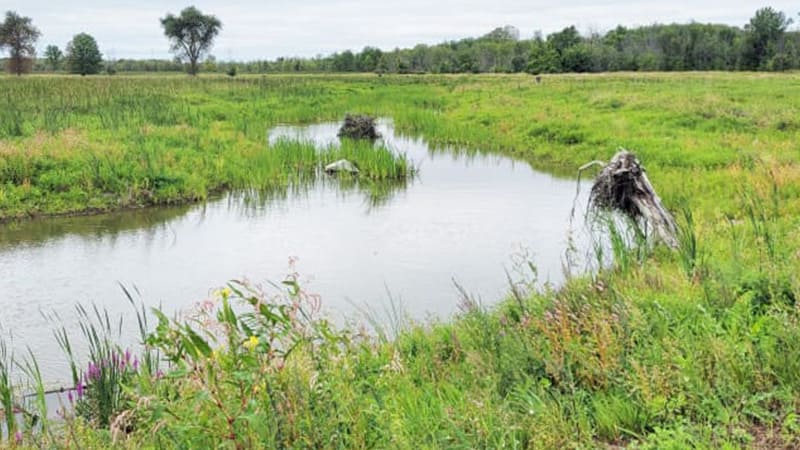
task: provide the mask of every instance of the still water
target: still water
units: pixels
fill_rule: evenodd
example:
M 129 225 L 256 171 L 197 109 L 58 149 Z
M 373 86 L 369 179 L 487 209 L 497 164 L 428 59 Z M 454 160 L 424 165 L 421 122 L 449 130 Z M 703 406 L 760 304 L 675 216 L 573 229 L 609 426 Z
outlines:
M 331 179 L 269 195 L 230 194 L 203 204 L 170 208 L 156 208 L 85 217 L 44 219 L 0 226 L 0 325 L 4 336 L 13 335 L 13 347 L 18 350 L 31 346 L 50 385 L 68 381 L 64 359 L 50 332 L 53 326 L 41 313 L 57 313 L 68 327 L 75 321 L 74 304 L 96 304 L 114 315 L 125 314 L 132 329 L 135 322 L 131 307 L 118 284 L 138 288 L 145 305 L 160 305 L 168 312 L 186 310 L 231 279 L 245 278 L 257 282 L 283 280 L 292 258 L 307 290 L 321 295 L 324 311 L 336 320 L 353 317 L 364 307 L 381 314 L 391 298 L 410 317 L 422 320 L 432 316 L 445 318 L 457 310 L 461 298 L 454 281 L 487 305 L 502 299 L 508 291 L 507 272 L 518 279 L 517 262 L 531 260 L 538 268 L 539 280 L 557 283 L 562 279 L 570 212 L 576 192 L 575 181 L 532 170 L 529 165 L 504 157 L 429 148 L 424 140 L 396 135 L 387 120 L 379 124 L 387 146 L 407 155 L 419 169 L 417 176 L 403 185 L 389 187 L 377 198 L 358 189 L 343 189 Z M 282 126 L 269 131 L 267 139 L 301 139 L 324 145 L 336 142 L 337 124 L 322 124 L 302 127 Z

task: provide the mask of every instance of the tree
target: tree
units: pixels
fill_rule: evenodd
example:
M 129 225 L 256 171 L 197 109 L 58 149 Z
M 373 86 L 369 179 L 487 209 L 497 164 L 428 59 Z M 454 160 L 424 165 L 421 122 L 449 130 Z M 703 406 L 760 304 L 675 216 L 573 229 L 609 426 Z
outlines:
M 333 57 L 333 64 L 335 72 L 352 72 L 356 70 L 356 61 L 355 56 L 352 51 L 348 50 L 343 52 L 335 54 Z
M 28 17 L 23 17 L 12 11 L 7 11 L 4 23 L 0 23 L 0 50 L 7 47 L 9 51 L 8 70 L 16 75 L 20 75 L 30 70 L 31 65 L 31 59 L 35 57 L 35 49 L 34 45 L 41 34 L 37 28 L 32 25 L 32 19 Z
M 52 71 L 56 71 L 59 67 L 63 57 L 62 51 L 55 45 L 48 45 L 45 51 L 45 57 L 48 65 Z
M 519 30 L 515 27 L 510 25 L 505 26 L 496 28 L 492 31 L 482 37 L 481 39 L 496 41 L 518 41 L 520 36 Z
M 362 72 L 372 72 L 377 70 L 379 62 L 383 54 L 381 50 L 377 48 L 366 46 L 356 57 L 356 61 L 357 69 Z
M 777 11 L 770 7 L 766 7 L 758 10 L 755 15 L 745 27 L 747 34 L 743 54 L 743 64 L 745 68 L 750 69 L 765 68 L 772 58 L 778 53 L 782 51 L 783 40 L 786 29 L 792 22 L 792 18 L 787 18 L 783 12 Z
M 96 40 L 91 36 L 85 33 L 81 33 L 74 36 L 72 40 L 68 44 L 66 49 L 67 53 L 67 65 L 69 72 L 79 74 L 83 76 L 91 74 L 98 74 L 102 68 L 102 55 L 99 50 Z
M 549 73 L 559 72 L 561 70 L 560 65 L 559 54 L 550 44 L 541 40 L 535 40 L 528 59 L 527 71 L 532 74 Z
M 561 56 L 567 49 L 580 43 L 581 43 L 581 37 L 575 26 L 570 26 L 559 32 L 551 34 L 547 38 L 547 43 Z
M 192 6 L 182 10 L 179 16 L 169 14 L 160 20 L 165 32 L 171 43 L 171 49 L 179 58 L 189 60 L 189 74 L 195 76 L 198 72 L 198 60 L 210 50 L 216 37 L 222 28 L 222 24 L 214 15 L 204 15 L 196 8 Z

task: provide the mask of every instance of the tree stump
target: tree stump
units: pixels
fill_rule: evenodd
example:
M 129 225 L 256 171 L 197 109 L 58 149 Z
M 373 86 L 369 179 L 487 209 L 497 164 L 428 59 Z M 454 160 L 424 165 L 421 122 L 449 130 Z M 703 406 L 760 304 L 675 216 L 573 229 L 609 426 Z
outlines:
M 376 123 L 373 117 L 366 115 L 355 115 L 347 114 L 345 117 L 344 122 L 339 131 L 337 136 L 352 139 L 366 139 L 375 140 L 381 137 L 376 128 Z
M 642 226 L 646 229 L 652 229 L 660 240 L 673 249 L 679 246 L 677 235 L 677 226 L 673 217 L 663 206 L 647 176 L 644 168 L 633 153 L 622 149 L 606 164 L 596 161 L 583 166 L 580 170 L 585 170 L 588 166 L 600 164 L 603 168 L 597 176 L 592 187 L 589 199 L 589 206 L 593 209 L 619 212 L 631 219 L 638 226 Z

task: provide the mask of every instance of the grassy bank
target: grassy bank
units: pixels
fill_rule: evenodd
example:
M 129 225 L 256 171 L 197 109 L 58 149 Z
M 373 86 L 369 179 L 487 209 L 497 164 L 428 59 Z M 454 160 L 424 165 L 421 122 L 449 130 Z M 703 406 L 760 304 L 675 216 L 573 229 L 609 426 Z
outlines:
M 519 283 L 506 301 L 490 311 L 465 298 L 462 313 L 448 322 L 420 324 L 394 322 L 371 333 L 356 328 L 337 329 L 316 315 L 319 301 L 289 276 L 280 289 L 265 292 L 237 283 L 222 289 L 181 322 L 160 316 L 142 332 L 146 346 L 129 356 L 114 344 L 112 326 L 89 313 L 83 317 L 94 349 L 91 364 L 75 363 L 75 377 L 83 392 L 73 394 L 77 413 L 43 430 L 31 423 L 18 429 L 20 446 L 155 448 L 677 448 L 797 448 L 800 444 L 800 278 L 800 218 L 800 124 L 797 113 L 800 83 L 796 75 L 714 74 L 626 75 L 545 77 L 542 84 L 523 76 L 389 77 L 282 77 L 190 80 L 180 78 L 0 79 L 3 122 L 0 208 L 7 217 L 67 210 L 51 207 L 74 186 L 88 198 L 109 198 L 107 208 L 129 191 L 133 202 L 155 203 L 202 196 L 216 188 L 240 188 L 271 182 L 288 183 L 319 162 L 316 149 L 285 142 L 285 153 L 267 161 L 264 132 L 271 124 L 335 120 L 348 110 L 392 117 L 397 128 L 439 145 L 512 155 L 538 167 L 574 167 L 593 159 L 608 159 L 621 145 L 639 154 L 667 207 L 675 212 L 681 227 L 681 246 L 676 252 L 639 245 L 613 247 L 614 265 L 601 273 L 572 278 L 556 291 Z M 82 174 L 64 193 L 43 184 L 53 173 Z M 152 188 L 155 173 L 194 181 Z M 8 194 L 35 187 L 41 193 L 36 201 Z M 91 169 L 85 163 L 107 153 L 114 156 Z M 19 366 L 0 358 L 0 375 Z M 27 378 L 36 386 L 35 370 L 21 363 Z M 11 385 L 0 376 L 0 403 Z M 41 405 L 30 403 L 31 416 L 42 416 Z M 149 199 L 130 186 L 148 186 Z M 6 442 L 16 446 L 13 431 Z M 18 171 L 23 178 L 4 178 Z
M 392 117 L 400 131 L 421 135 L 436 145 L 506 153 L 541 167 L 573 171 L 576 166 L 593 159 L 606 159 L 621 145 L 636 151 L 649 167 L 662 167 L 668 175 L 682 179 L 686 170 L 703 172 L 761 158 L 780 165 L 797 159 L 798 111 L 795 102 L 800 86 L 795 75 L 718 74 L 644 74 L 546 77 L 541 85 L 527 76 L 426 76 L 410 77 L 342 76 L 282 76 L 238 78 L 130 77 L 82 78 L 54 77 L 0 78 L 0 218 L 111 209 L 201 199 L 218 190 L 284 185 L 287 178 L 314 166 L 307 154 L 288 147 L 269 152 L 264 133 L 278 123 L 304 123 L 340 119 L 348 110 Z M 710 188 L 719 188 L 715 179 Z

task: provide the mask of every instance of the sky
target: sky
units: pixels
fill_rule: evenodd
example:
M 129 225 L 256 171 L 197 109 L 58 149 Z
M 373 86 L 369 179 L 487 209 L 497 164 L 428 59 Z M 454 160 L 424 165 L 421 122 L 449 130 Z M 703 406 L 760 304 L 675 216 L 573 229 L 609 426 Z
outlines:
M 272 59 L 282 56 L 312 57 L 349 49 L 356 51 L 368 45 L 388 50 L 482 35 L 499 26 L 512 25 L 519 29 L 523 38 L 529 38 L 537 31 L 547 34 L 575 24 L 581 32 L 609 30 L 619 24 L 630 26 L 678 22 L 720 23 L 743 26 L 758 8 L 768 6 L 783 11 L 797 22 L 800 5 L 796 0 L 767 3 L 737 0 L 657 0 L 635 1 L 583 0 L 542 1 L 538 0 L 375 0 L 369 1 L 343 0 L 232 0 L 228 1 L 197 1 L 193 4 L 204 13 L 216 15 L 224 25 L 211 52 L 219 60 L 238 60 Z M 40 55 L 49 43 L 64 48 L 73 35 L 84 31 L 93 35 L 105 57 L 113 59 L 132 58 L 170 58 L 169 47 L 158 20 L 168 13 L 176 14 L 190 3 L 167 0 L 69 0 L 0 0 L 0 12 L 11 10 L 31 18 L 43 34 L 37 45 Z

